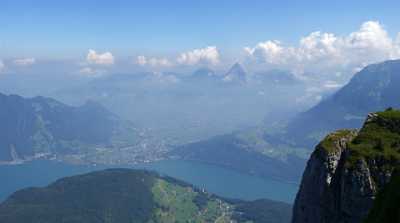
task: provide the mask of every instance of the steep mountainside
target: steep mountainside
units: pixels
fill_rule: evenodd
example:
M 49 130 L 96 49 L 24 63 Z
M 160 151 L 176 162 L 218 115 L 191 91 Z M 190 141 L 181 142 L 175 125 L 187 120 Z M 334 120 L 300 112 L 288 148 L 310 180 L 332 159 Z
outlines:
M 324 140 L 319 143 L 308 162 L 295 203 L 293 213 L 293 223 L 317 222 L 354 223 L 362 222 L 368 214 L 379 191 L 387 185 L 396 168 L 400 167 L 400 111 L 389 109 L 384 112 L 371 113 L 359 132 L 352 130 L 341 130 L 328 135 Z
M 0 94 L 0 132 L 1 136 L 0 141 L 0 162 L 16 161 L 30 159 L 41 156 L 50 155 L 75 154 L 84 148 L 92 146 L 109 146 L 112 144 L 125 142 L 135 140 L 135 133 L 134 129 L 130 123 L 121 120 L 98 104 L 93 102 L 88 102 L 82 106 L 78 107 L 74 107 L 63 104 L 53 99 L 41 97 L 29 98 L 24 98 L 14 95 L 6 95 Z
M 281 223 L 290 221 L 290 206 L 284 203 L 262 200 L 252 202 L 232 201 L 217 197 L 202 190 L 197 189 L 190 185 L 175 179 L 159 175 L 153 172 L 124 169 L 110 169 L 77 176 L 70 177 L 59 180 L 45 188 L 29 188 L 16 192 L 0 205 L 0 222 L 13 223 L 27 222 L 36 223 L 51 223 L 56 222 L 75 223 L 82 222 L 89 223 L 106 222 L 110 223 L 155 222 L 165 223 L 184 222 L 271 222 Z
M 287 131 L 285 137 L 295 142 L 299 145 L 309 147 L 315 145 L 328 132 L 343 128 L 357 128 L 361 127 L 363 119 L 369 112 L 382 110 L 388 107 L 400 108 L 400 92 L 398 88 L 400 85 L 400 60 L 394 60 L 376 64 L 370 65 L 354 75 L 350 82 L 331 97 L 323 101 L 308 111 L 301 114 L 288 124 Z

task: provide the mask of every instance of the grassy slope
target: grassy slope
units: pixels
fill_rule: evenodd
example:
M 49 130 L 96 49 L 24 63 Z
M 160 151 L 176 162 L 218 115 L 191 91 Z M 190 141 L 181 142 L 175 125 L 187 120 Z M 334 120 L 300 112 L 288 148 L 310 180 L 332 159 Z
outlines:
M 365 123 L 361 130 L 357 133 L 353 130 L 340 130 L 326 136 L 324 140 L 321 141 L 318 148 L 322 148 L 328 153 L 332 153 L 336 148 L 336 143 L 343 138 L 355 138 L 347 145 L 351 155 L 347 161 L 348 168 L 352 166 L 361 159 L 368 160 L 374 159 L 384 161 L 392 170 L 400 161 L 400 110 L 394 110 L 390 109 L 386 111 L 375 113 L 376 117 L 371 121 Z
M 387 167 L 391 169 L 400 162 L 400 110 L 387 110 L 387 111 L 375 113 L 377 116 L 374 121 L 366 123 L 360 131 L 356 138 L 348 145 L 351 152 L 351 156 L 348 163 L 350 166 L 356 163 L 357 160 L 364 159 L 369 160 L 374 159 L 382 160 L 389 165 Z
M 29 188 L 16 192 L 0 205 L 0 222 L 13 223 L 51 223 L 55 222 L 72 223 L 95 223 L 99 222 L 110 223 L 133 223 L 145 222 L 152 223 L 207 222 L 217 222 L 221 223 L 232 222 L 268 222 L 272 219 L 276 222 L 289 223 L 291 206 L 286 204 L 264 200 L 255 202 L 231 201 L 209 194 L 181 181 L 152 172 L 124 169 L 111 169 L 82 175 L 64 178 L 44 188 Z
M 229 222 L 231 213 L 230 214 L 231 205 L 218 199 L 212 197 L 204 193 L 195 190 L 191 187 L 186 187 L 181 185 L 173 184 L 165 180 L 158 179 L 152 189 L 157 207 L 154 213 L 153 222 L 173 223 L 186 222 L 190 220 L 193 222 L 214 222 L 218 220 L 220 222 Z M 196 200 L 198 196 L 207 196 L 203 205 L 196 204 Z

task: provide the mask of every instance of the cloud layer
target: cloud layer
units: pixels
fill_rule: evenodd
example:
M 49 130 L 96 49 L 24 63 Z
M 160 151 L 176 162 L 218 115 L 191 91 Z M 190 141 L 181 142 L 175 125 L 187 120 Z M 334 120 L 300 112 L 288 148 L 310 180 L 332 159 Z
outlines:
M 291 70 L 298 73 L 302 73 L 307 72 L 336 74 L 344 71 L 353 72 L 368 64 L 379 62 L 384 60 L 400 58 L 400 36 L 395 40 L 392 39 L 382 25 L 376 21 L 369 21 L 362 24 L 358 31 L 353 32 L 346 36 L 338 36 L 331 33 L 313 32 L 300 40 L 298 46 L 286 46 L 278 40 L 270 40 L 258 43 L 256 46 L 244 48 L 248 59 L 259 64 L 263 64 Z
M 136 59 L 135 63 L 139 65 L 144 66 L 148 65 L 154 67 L 163 67 L 172 66 L 172 64 L 168 59 L 164 58 L 159 58 L 151 57 L 153 58 L 148 58 L 144 56 L 138 56 Z
M 20 59 L 16 59 L 12 62 L 16 65 L 19 66 L 29 66 L 35 64 L 36 62 L 35 58 L 22 58 Z
M 0 60 L 0 73 L 5 67 L 5 66 L 2 60 Z
M 333 33 L 316 31 L 302 38 L 294 45 L 288 45 L 278 40 L 267 40 L 250 47 L 244 47 L 245 56 L 236 55 L 235 60 L 245 64 L 249 70 L 256 71 L 270 69 L 282 69 L 291 71 L 301 78 L 310 79 L 334 80 L 338 83 L 343 84 L 354 73 L 358 71 L 368 64 L 375 63 L 390 59 L 400 59 L 400 33 L 395 37 L 390 36 L 382 24 L 377 21 L 366 21 L 357 30 L 346 35 L 337 35 Z M 166 68 L 170 69 L 186 69 L 192 66 L 202 66 L 229 65 L 231 59 L 235 56 L 227 56 L 230 61 L 222 61 L 219 49 L 215 46 L 206 46 L 206 47 L 194 49 L 168 57 L 146 56 L 139 54 L 133 61 L 121 59 L 117 66 L 110 66 L 115 64 L 115 57 L 110 51 L 98 52 L 89 48 L 85 60 L 79 63 L 79 67 L 73 67 L 71 72 L 92 75 L 101 74 L 118 71 L 132 71 L 132 63 L 154 71 L 161 71 Z M 38 63 L 35 58 L 5 59 L 6 65 L 0 59 L 0 71 L 7 67 L 7 72 L 19 66 L 28 66 Z M 41 69 L 35 66 L 30 69 Z
M 106 65 L 110 65 L 114 64 L 114 56 L 109 52 L 102 53 L 98 53 L 94 50 L 90 49 L 87 55 L 86 60 L 89 64 Z

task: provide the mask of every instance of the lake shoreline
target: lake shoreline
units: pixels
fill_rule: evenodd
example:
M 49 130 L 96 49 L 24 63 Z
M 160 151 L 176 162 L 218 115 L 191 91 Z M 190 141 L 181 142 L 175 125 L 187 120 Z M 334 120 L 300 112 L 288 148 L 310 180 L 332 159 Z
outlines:
M 6 183 L 4 187 L 0 189 L 0 201 L 4 199 L 17 190 L 32 186 L 45 186 L 54 181 L 60 178 L 68 176 L 82 174 L 103 169 L 116 168 L 120 168 L 141 169 L 153 171 L 185 181 L 199 188 L 203 188 L 211 193 L 228 198 L 246 200 L 269 199 L 292 204 L 297 191 L 298 185 L 280 181 L 253 176 L 213 164 L 208 164 L 195 161 L 173 160 L 164 160 L 155 162 L 129 165 L 108 165 L 86 164 L 66 164 L 57 160 L 35 160 L 23 163 L 24 164 L 0 165 L 0 177 L 4 179 Z

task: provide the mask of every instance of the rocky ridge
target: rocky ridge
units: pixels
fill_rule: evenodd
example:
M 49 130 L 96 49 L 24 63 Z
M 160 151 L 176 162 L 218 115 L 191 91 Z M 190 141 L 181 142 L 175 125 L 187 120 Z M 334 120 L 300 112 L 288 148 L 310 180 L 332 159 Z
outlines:
M 359 223 L 365 219 L 373 205 L 377 194 L 391 179 L 392 173 L 400 164 L 400 111 L 389 109 L 387 111 L 369 114 L 361 130 L 341 130 L 330 134 L 318 144 L 308 162 L 296 200 L 293 211 L 292 223 L 333 222 Z

